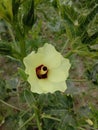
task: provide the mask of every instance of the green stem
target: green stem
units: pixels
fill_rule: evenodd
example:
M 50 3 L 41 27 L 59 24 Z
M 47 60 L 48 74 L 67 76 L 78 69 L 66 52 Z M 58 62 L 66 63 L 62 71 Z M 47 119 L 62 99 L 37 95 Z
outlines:
M 26 55 L 26 54 L 25 41 L 25 40 L 21 38 L 19 42 L 20 42 L 20 49 L 21 53 L 20 51 L 21 55 L 22 61 L 23 59 Z
M 34 111 L 37 124 L 38 128 L 38 130 L 42 130 L 40 119 L 38 109 L 35 107 L 33 107 Z
M 59 123 L 61 120 L 55 117 L 53 117 L 50 115 L 42 114 L 42 118 L 45 118 L 58 121 Z
M 24 111 L 23 115 L 22 113 L 20 117 L 22 118 L 28 113 L 30 113 L 28 112 L 32 109 L 29 108 L 25 111 Z
M 0 103 L 1 102 L 9 107 L 10 107 L 17 110 L 22 111 L 23 111 L 23 110 L 12 105 L 7 103 L 4 101 L 0 99 Z
M 62 48 L 61 53 L 63 53 L 66 47 L 69 42 L 69 40 L 68 38 L 65 44 L 64 44 Z
M 23 126 L 22 124 L 18 130 L 22 130 L 20 129 L 22 128 L 27 124 L 33 119 L 34 119 L 34 115 L 35 117 L 34 113 L 30 118 L 23 123 Z
M 16 38 L 18 42 L 17 43 L 17 48 L 18 46 L 20 53 L 20 57 L 18 58 L 22 61 L 24 60 L 22 59 L 26 56 L 26 52 L 25 41 L 25 35 L 23 31 L 22 32 L 20 25 L 16 22 L 18 20 L 16 18 L 16 21 L 15 20 L 12 25 L 16 33 L 14 34 L 16 34 Z
M 41 125 L 38 111 L 36 107 L 34 106 L 33 105 L 34 113 L 28 120 L 27 120 L 21 125 L 23 126 L 19 126 L 21 127 L 17 130 L 21 130 L 21 128 L 22 128 L 27 124 L 33 119 L 35 118 L 33 117 L 35 117 L 37 124 L 38 130 L 42 130 L 42 129 Z
M 9 32 L 13 42 L 15 43 L 15 37 L 11 28 L 9 24 L 9 23 L 6 22 Z
M 78 127 L 79 130 L 86 130 L 84 128 Z
M 17 45 L 15 37 L 11 28 L 9 24 L 7 22 L 8 29 L 14 44 L 14 50 L 13 48 L 14 51 L 17 55 L 20 60 L 23 61 L 23 59 L 26 55 L 26 51 L 25 42 L 24 36 L 25 37 L 21 32 L 20 27 L 19 29 L 19 24 L 16 29 L 15 27 L 16 31 L 16 34 L 18 35 L 16 35 L 18 39 L 19 43 L 19 45 Z M 19 48 L 20 49 L 20 53 L 16 50 Z M 14 26 L 13 24 L 12 26 Z
M 67 58 L 69 58 L 73 53 L 73 51 L 69 51 L 65 56 Z
M 34 115 L 35 115 L 35 119 L 37 124 L 38 130 L 42 130 L 41 123 L 41 118 L 40 111 L 38 107 L 37 102 L 32 92 L 27 90 L 24 91 L 24 96 L 28 105 L 31 110 L 33 109 Z

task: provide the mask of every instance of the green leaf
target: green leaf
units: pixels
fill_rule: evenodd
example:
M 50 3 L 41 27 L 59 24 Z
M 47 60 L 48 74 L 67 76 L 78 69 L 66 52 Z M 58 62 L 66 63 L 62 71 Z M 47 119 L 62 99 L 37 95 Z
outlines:
M 91 67 L 89 68 L 88 73 L 88 77 L 93 83 L 97 85 L 98 83 L 98 63 L 95 64 Z
M 63 5 L 62 7 L 61 5 L 61 15 L 64 19 L 66 21 L 69 23 L 75 24 L 73 23 L 77 20 L 78 14 L 74 9 L 72 6 L 67 5 Z
M 24 90 L 24 96 L 26 101 L 29 106 L 30 107 L 35 106 L 35 103 L 36 101 L 32 92 L 28 90 Z
M 20 118 L 19 121 L 19 130 L 21 128 L 21 130 L 26 130 L 26 128 L 24 124 L 24 122 L 22 118 Z M 22 125 L 24 127 L 21 127 Z
M 67 127 L 66 125 L 66 130 L 77 130 L 73 127 L 75 126 L 68 125 Z
M 66 22 L 65 21 L 65 26 L 67 37 L 71 40 L 75 39 L 76 35 L 75 27 L 73 26 L 74 25 Z
M 93 7 L 92 10 L 91 9 L 85 20 L 83 24 L 81 24 L 80 28 L 83 30 L 85 30 L 85 27 L 87 27 L 97 14 L 98 12 L 98 5 L 97 5 Z
M 25 6 L 23 7 L 27 8 L 24 10 L 26 10 L 23 17 L 23 23 L 24 25 L 29 27 L 30 28 L 31 28 L 35 21 L 34 14 L 34 0 L 30 0 L 29 2 L 25 2 Z
M 76 31 L 77 27 L 76 26 L 78 25 L 75 25 L 79 23 L 77 23 L 78 21 L 77 20 L 78 16 L 77 18 L 78 15 L 76 11 L 75 11 L 73 7 L 66 5 L 67 6 L 63 6 L 65 5 L 61 6 L 61 10 L 59 11 L 61 11 L 61 15 L 65 22 L 65 26 L 66 32 L 67 35 L 70 40 L 74 39 L 76 36 Z
M 21 0 L 12 0 L 12 10 L 14 18 L 15 20 L 16 18 L 14 17 L 18 17 L 17 16 L 21 2 Z
M 98 109 L 96 109 L 93 105 L 91 108 L 91 119 L 93 120 L 94 124 L 94 128 L 97 130 L 98 128 Z
M 88 47 L 84 45 L 85 46 L 80 46 L 80 48 L 75 48 L 77 49 L 73 50 L 73 53 L 75 53 L 81 56 L 85 57 L 85 56 L 92 59 L 93 58 L 98 59 L 98 52 L 96 51 L 97 52 L 92 51 L 90 52 Z
M 27 81 L 28 76 L 27 75 L 22 68 L 18 68 L 18 72 L 21 77 L 22 77 L 24 81 Z
M 5 55 L 10 55 L 11 57 L 12 53 L 12 49 L 11 44 L 8 43 L 8 44 L 4 42 L 0 42 L 0 54 Z
M 72 117 L 74 117 L 74 113 L 72 109 L 73 107 L 73 100 L 71 96 L 69 95 L 63 94 L 65 93 L 56 92 L 53 94 L 45 94 L 39 95 L 38 102 L 39 106 L 40 104 L 39 109 L 40 107 L 42 112 L 43 112 L 42 116 L 43 114 L 48 115 L 48 117 L 43 118 L 44 126 L 43 124 L 43 129 L 47 128 L 48 124 L 50 126 L 49 129 L 49 130 L 53 129 L 57 129 L 56 130 L 58 129 L 56 128 L 64 130 L 63 129 L 68 125 L 71 123 L 73 125 L 75 125 L 75 119 Z M 50 114 L 50 118 L 47 118 L 49 117 Z
M 0 79 L 0 99 L 4 99 L 3 100 L 8 97 L 8 95 L 6 89 L 6 82 L 4 80 Z

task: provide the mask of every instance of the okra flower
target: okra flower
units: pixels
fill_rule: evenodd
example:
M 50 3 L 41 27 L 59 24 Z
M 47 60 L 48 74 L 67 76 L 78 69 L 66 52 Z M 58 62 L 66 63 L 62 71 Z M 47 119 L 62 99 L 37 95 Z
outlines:
M 25 71 L 28 75 L 28 82 L 30 83 L 31 87 L 31 91 L 37 93 L 41 94 L 42 93 L 48 93 L 48 92 L 52 93 L 56 91 L 60 91 L 64 92 L 66 90 L 67 86 L 65 82 L 68 76 L 70 67 L 71 66 L 68 59 L 64 58 L 51 44 L 46 43 L 43 47 L 40 47 L 36 54 L 34 51 L 30 53 L 27 57 L 25 57 L 23 61 L 25 65 Z

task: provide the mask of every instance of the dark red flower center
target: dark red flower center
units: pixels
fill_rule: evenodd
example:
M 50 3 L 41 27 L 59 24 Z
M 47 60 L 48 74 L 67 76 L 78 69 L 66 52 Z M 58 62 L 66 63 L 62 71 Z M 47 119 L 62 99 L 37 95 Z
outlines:
M 41 66 L 36 67 L 36 74 L 39 79 L 43 79 L 47 78 L 48 70 L 49 69 L 45 66 L 43 65 L 39 65 Z

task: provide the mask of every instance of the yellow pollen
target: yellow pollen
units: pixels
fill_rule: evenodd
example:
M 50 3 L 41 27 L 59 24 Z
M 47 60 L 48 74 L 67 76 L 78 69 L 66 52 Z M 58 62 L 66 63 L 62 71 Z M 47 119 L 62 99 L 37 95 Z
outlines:
M 40 71 L 40 75 L 43 75 L 47 73 L 47 67 L 43 66 L 42 66 Z

